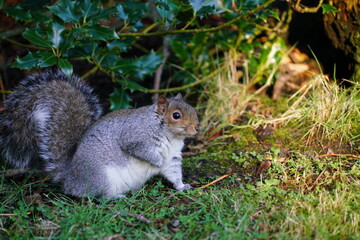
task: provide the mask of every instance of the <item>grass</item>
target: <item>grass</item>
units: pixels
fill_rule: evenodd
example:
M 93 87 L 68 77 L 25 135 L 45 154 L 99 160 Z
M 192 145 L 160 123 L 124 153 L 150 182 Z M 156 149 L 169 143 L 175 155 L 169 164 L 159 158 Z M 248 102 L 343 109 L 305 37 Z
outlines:
M 360 178 L 359 159 L 342 157 L 330 158 L 320 158 L 295 152 L 282 160 L 278 156 L 279 151 L 274 148 L 266 154 L 246 153 L 238 155 L 226 151 L 222 154 L 213 152 L 185 159 L 184 169 L 186 180 L 195 186 L 201 186 L 230 170 L 223 168 L 223 172 L 215 173 L 214 169 L 221 169 L 224 157 L 232 163 L 232 175 L 205 189 L 197 189 L 185 192 L 175 192 L 162 178 L 154 178 L 141 191 L 130 193 L 127 198 L 109 202 L 100 202 L 93 199 L 78 199 L 68 197 L 62 194 L 47 180 L 41 181 L 45 177 L 38 173 L 28 173 L 11 177 L 2 176 L 1 181 L 0 233 L 1 239 L 173 239 L 360 239 L 360 196 L 359 192 Z M 254 174 L 249 166 L 258 166 L 264 159 L 264 155 L 268 155 L 272 165 L 269 169 L 263 172 L 261 176 Z M 201 170 L 209 173 L 206 177 L 198 177 L 196 168 L 206 158 L 209 165 L 203 165 Z M 248 160 L 248 166 L 244 166 L 243 158 Z
M 318 75 L 298 92 L 293 97 L 299 95 L 294 103 L 290 107 L 281 117 L 287 119 L 287 123 L 292 122 L 292 126 L 297 125 L 297 127 L 306 129 L 304 136 L 308 141 L 315 140 L 325 141 L 324 140 L 355 143 L 360 141 L 359 114 L 360 116 L 360 85 L 355 83 L 352 88 L 346 89 L 339 87 L 337 83 L 331 82 L 324 76 Z
M 205 144 L 206 153 L 184 159 L 184 180 L 195 187 L 200 187 L 227 174 L 225 178 L 208 187 L 184 192 L 176 192 L 164 179 L 157 177 L 148 182 L 140 191 L 129 193 L 127 197 L 113 201 L 100 201 L 89 198 L 78 199 L 63 195 L 58 188 L 42 173 L 34 171 L 9 176 L 10 172 L 4 169 L 0 177 L 0 239 L 213 239 L 360 239 L 360 169 L 359 146 L 360 126 L 358 121 L 360 102 L 359 85 L 349 89 L 343 89 L 319 75 L 292 96 L 289 101 L 280 100 L 276 103 L 256 93 L 249 95 L 245 84 L 237 82 L 236 62 L 239 56 L 234 52 L 225 56 L 225 65 L 230 67 L 219 73 L 217 80 L 209 81 L 203 92 L 208 96 L 207 105 L 212 107 L 206 109 L 203 122 L 209 129 L 220 126 L 223 130 L 222 136 Z M 269 123 L 274 127 L 274 132 L 260 141 L 253 129 Z M 350 154 L 324 155 L 329 149 Z M 350 148 L 343 148 L 347 143 Z M 224 112 L 228 114 L 219 118 Z

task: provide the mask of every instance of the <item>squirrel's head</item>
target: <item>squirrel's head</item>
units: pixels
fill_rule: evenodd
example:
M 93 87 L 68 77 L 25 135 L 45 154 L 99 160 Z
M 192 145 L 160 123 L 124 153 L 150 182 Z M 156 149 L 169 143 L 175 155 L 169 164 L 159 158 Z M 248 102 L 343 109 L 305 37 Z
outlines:
M 168 128 L 171 133 L 177 136 L 187 137 L 195 135 L 199 131 L 200 127 L 199 121 L 195 109 L 185 102 L 184 102 L 180 93 L 174 98 L 170 98 L 168 99 L 163 96 L 160 96 L 157 101 L 157 113 L 162 116 L 164 121 Z

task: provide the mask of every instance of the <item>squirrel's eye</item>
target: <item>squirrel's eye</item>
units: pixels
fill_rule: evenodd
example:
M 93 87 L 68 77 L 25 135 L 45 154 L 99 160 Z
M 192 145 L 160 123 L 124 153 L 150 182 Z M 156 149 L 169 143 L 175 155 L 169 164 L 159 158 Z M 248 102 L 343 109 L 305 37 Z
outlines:
M 173 119 L 177 120 L 181 119 L 181 114 L 178 112 L 174 112 L 172 115 Z

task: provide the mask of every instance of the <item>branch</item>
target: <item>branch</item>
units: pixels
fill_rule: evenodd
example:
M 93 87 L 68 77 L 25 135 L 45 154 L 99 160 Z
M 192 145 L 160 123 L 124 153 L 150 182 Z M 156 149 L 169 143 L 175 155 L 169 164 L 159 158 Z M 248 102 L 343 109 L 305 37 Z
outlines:
M 149 37 L 166 35 L 173 34 L 197 33 L 217 32 L 218 31 L 233 24 L 241 19 L 245 19 L 249 16 L 254 14 L 265 8 L 275 1 L 276 0 L 270 0 L 268 1 L 262 5 L 258 5 L 254 10 L 250 11 L 248 11 L 246 15 L 241 15 L 227 22 L 222 25 L 216 27 L 201 29 L 182 29 L 166 31 L 154 32 L 129 33 L 122 33 L 118 32 L 118 36 L 121 37 Z
M 162 62 L 160 66 L 158 68 L 155 75 L 154 86 L 154 90 L 159 90 L 160 88 L 161 78 L 163 71 L 163 69 L 167 60 L 170 55 L 169 48 L 170 44 L 168 39 L 166 38 L 164 38 L 163 41 L 163 49 L 162 53 L 164 57 Z M 159 98 L 158 97 L 158 93 L 155 94 L 155 99 Z
M 19 28 L 17 29 L 16 29 L 0 33 L 0 39 L 4 39 L 15 36 L 21 34 L 24 30 L 24 28 Z
M 6 39 L 2 39 L 9 42 L 13 44 L 21 47 L 34 49 L 38 50 L 42 50 L 45 51 L 50 49 L 46 48 L 40 47 L 35 46 L 22 43 L 19 42 L 9 38 L 4 38 Z
M 316 13 L 322 5 L 323 4 L 323 0 L 319 0 L 319 2 L 318 6 L 314 7 L 307 7 L 302 4 L 300 4 L 301 0 L 296 0 L 296 1 L 295 5 L 293 1 L 290 2 L 290 4 L 291 6 L 294 11 L 302 13 Z

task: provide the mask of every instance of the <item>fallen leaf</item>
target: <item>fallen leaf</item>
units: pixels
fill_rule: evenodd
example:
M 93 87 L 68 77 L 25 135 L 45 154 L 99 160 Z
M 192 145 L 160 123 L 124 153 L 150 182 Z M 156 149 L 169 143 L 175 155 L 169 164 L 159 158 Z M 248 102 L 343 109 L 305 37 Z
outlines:
M 259 175 L 263 173 L 263 171 L 265 171 L 269 169 L 272 164 L 271 161 L 267 160 L 263 162 L 262 162 L 259 167 L 257 173 L 257 175 Z
M 39 193 L 35 193 L 32 195 L 25 196 L 25 202 L 27 205 L 36 204 L 37 206 L 41 206 L 43 203 L 41 195 Z

